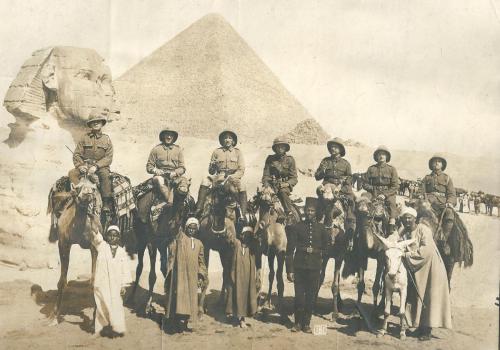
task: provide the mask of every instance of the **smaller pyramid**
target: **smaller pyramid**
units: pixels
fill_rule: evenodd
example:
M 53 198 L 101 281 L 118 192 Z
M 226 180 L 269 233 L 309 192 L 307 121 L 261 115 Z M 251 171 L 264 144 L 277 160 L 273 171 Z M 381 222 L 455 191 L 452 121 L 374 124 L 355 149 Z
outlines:
M 315 119 L 310 118 L 300 122 L 291 130 L 287 134 L 283 135 L 288 138 L 290 142 L 295 144 L 318 145 L 324 144 L 330 139 L 330 135 L 324 131 L 324 130 Z

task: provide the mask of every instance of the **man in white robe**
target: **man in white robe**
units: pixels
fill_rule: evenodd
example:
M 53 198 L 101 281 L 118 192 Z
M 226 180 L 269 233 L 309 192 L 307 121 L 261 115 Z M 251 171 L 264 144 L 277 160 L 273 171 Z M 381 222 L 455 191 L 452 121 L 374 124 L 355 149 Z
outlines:
M 132 282 L 131 274 L 128 265 L 128 257 L 123 247 L 119 246 L 120 236 L 120 232 L 118 226 L 110 226 L 106 233 L 106 239 L 104 239 L 100 232 L 94 233 L 93 244 L 98 252 L 94 280 L 94 296 L 96 305 L 95 328 L 95 334 L 99 336 L 104 327 L 109 326 L 115 335 L 122 336 L 125 334 L 126 330 L 124 310 L 122 296 L 125 292 L 125 286 Z

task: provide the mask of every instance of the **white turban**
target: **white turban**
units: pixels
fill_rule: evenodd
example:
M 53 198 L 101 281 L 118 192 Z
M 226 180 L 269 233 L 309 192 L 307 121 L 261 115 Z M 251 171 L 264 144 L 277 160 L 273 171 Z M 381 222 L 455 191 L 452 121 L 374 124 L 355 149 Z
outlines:
M 106 232 L 111 232 L 109 231 L 114 230 L 118 232 L 119 234 L 120 232 L 120 231 L 119 227 L 115 225 L 110 225 L 112 226 L 109 226 Z
M 188 218 L 185 224 L 185 227 L 187 227 L 192 224 L 195 224 L 198 228 L 199 226 L 199 222 L 195 217 L 191 217 L 189 218 Z
M 404 216 L 404 215 L 408 214 L 416 218 L 417 216 L 417 211 L 411 207 L 406 207 L 405 205 L 402 210 L 400 216 Z

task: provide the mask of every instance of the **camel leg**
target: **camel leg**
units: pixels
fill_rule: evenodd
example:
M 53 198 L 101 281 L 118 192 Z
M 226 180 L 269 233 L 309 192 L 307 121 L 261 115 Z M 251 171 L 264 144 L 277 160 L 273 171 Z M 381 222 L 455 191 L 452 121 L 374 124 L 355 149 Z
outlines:
M 64 291 L 67 284 L 67 275 L 69 266 L 70 252 L 71 248 L 71 244 L 64 242 L 64 240 L 59 239 L 58 245 L 61 265 L 61 269 L 60 278 L 57 285 L 58 289 L 57 298 L 55 308 L 53 313 L 51 317 L 56 323 L 59 322 L 59 318 L 60 314 Z
M 363 268 L 359 268 L 359 280 L 357 284 L 357 292 L 358 290 L 357 302 L 360 303 L 362 299 L 362 297 L 365 291 L 364 272 L 365 272 Z
M 339 307 L 341 303 L 340 290 L 340 272 L 342 263 L 342 259 L 341 258 L 337 258 L 336 260 L 335 258 L 334 276 L 331 289 L 332 289 L 333 305 L 332 315 L 331 318 L 333 322 L 337 319 L 339 311 Z
M 278 301 L 278 311 L 280 315 L 280 319 L 283 323 L 286 319 L 286 315 L 284 311 L 283 303 L 284 289 L 283 270 L 285 258 L 285 252 L 283 251 L 278 253 L 277 257 L 278 265 L 276 279 L 277 279 Z
M 156 246 L 152 244 L 148 244 L 148 251 L 150 258 L 150 264 L 149 283 L 148 298 L 146 303 L 145 312 L 150 316 L 153 311 L 152 299 L 154 286 L 157 278 L 156 273 L 156 258 L 157 250 Z
M 218 303 L 220 306 L 226 304 L 226 299 L 227 285 L 230 280 L 231 266 L 232 254 L 232 250 L 228 249 L 223 250 L 219 251 L 220 258 L 221 260 L 221 264 L 223 268 L 223 279 L 221 288 L 221 292 L 219 298 Z
M 95 279 L 96 264 L 97 256 L 97 252 L 93 245 L 92 247 L 91 245 L 90 252 L 91 250 L 92 267 L 91 284 L 92 290 L 93 290 Z M 93 323 L 91 324 L 95 324 L 95 320 L 97 311 L 97 305 L 95 301 L 95 298 L 93 298 L 94 302 L 93 319 Z
M 146 247 L 146 245 L 142 243 L 140 247 L 139 245 L 138 254 L 138 261 L 136 269 L 136 273 L 135 280 L 132 287 L 132 290 L 128 298 L 127 297 L 127 302 L 130 303 L 134 301 L 135 296 L 137 288 L 139 284 L 140 278 L 142 274 L 143 268 L 143 260 Z
M 200 319 L 201 319 L 206 312 L 206 308 L 205 303 L 206 292 L 208 288 L 208 280 L 207 283 L 202 286 L 200 294 L 198 300 L 198 315 Z M 204 254 L 205 262 L 208 272 L 208 265 L 210 250 L 208 247 L 204 247 Z
M 272 309 L 272 303 L 271 299 L 272 293 L 272 289 L 274 281 L 275 273 L 274 266 L 275 254 L 274 249 L 269 249 L 268 254 L 268 265 L 269 269 L 268 282 L 268 291 L 264 304 L 267 309 Z
M 314 309 L 316 309 L 316 305 L 318 296 L 319 295 L 319 291 L 324 281 L 325 277 L 325 273 L 326 269 L 329 259 L 323 259 L 322 262 L 322 268 L 320 273 L 320 277 L 317 291 L 315 294 L 315 299 L 313 305 Z

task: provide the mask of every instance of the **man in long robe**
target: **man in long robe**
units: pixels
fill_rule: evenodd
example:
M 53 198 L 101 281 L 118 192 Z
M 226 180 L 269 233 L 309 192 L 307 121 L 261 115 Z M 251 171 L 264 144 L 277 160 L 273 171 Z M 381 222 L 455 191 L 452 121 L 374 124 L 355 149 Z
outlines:
M 198 288 L 200 281 L 207 281 L 207 269 L 205 264 L 203 243 L 196 237 L 199 227 L 198 219 L 193 218 L 189 218 L 186 222 L 184 230 L 180 230 L 178 235 L 174 241 L 168 245 L 168 254 L 167 271 L 165 283 L 166 304 L 165 307 L 165 316 L 173 321 L 177 332 L 181 333 L 189 330 L 187 326 L 188 320 L 192 322 L 196 322 L 198 318 Z
M 401 217 L 404 228 L 401 232 L 402 239 L 414 239 L 415 243 L 408 246 L 408 251 L 404 256 L 405 263 L 412 275 L 409 281 L 415 281 L 409 285 L 406 311 L 409 327 L 418 327 L 419 340 L 431 340 L 431 328 L 452 328 L 450 298 L 445 267 L 434 240 L 430 228 L 424 224 L 416 224 L 417 212 L 411 208 L 404 208 Z
M 119 246 L 120 235 L 119 228 L 113 225 L 109 227 L 106 233 L 106 241 L 98 231 L 93 235 L 93 244 L 97 251 L 97 256 L 95 273 L 94 278 L 94 296 L 96 305 L 95 328 L 95 334 L 99 336 L 104 327 L 109 326 L 116 335 L 123 336 L 126 330 L 123 302 L 121 297 L 125 291 L 124 287 L 132 282 L 127 255 L 123 247 Z
M 251 231 L 243 230 L 237 239 L 234 240 L 234 246 L 231 270 L 231 282 L 228 288 L 228 294 L 226 308 L 226 315 L 230 318 L 232 316 L 236 317 L 241 328 L 247 328 L 245 317 L 253 316 L 257 311 L 257 296 L 255 254 L 257 241 L 251 235 Z

